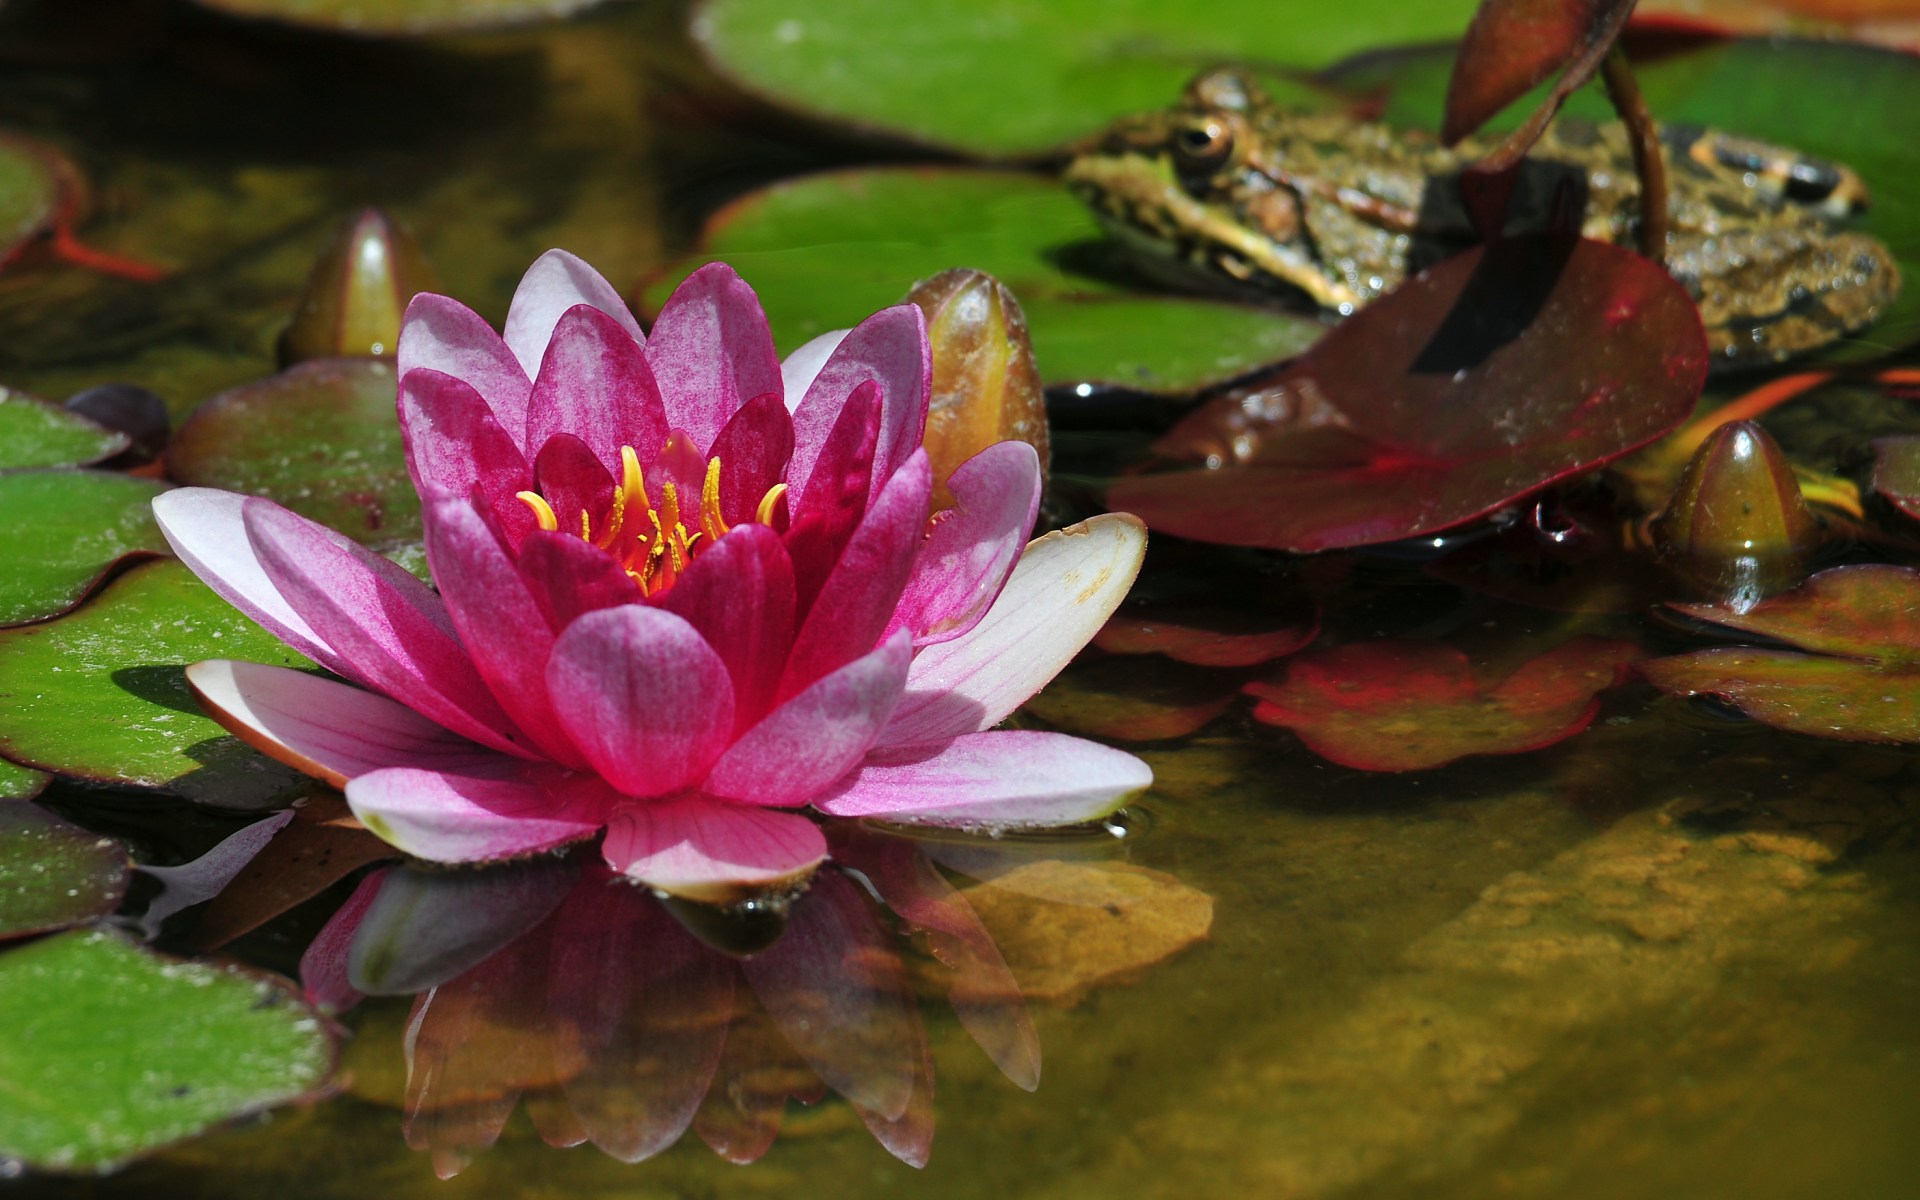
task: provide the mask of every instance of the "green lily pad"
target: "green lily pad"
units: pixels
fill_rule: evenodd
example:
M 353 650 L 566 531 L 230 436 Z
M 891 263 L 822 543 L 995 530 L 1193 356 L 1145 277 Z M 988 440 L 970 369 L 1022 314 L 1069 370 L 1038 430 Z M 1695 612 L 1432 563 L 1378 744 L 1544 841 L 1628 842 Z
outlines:
M 100 836 L 74 825 L 33 804 L 11 801 L 0 803 L 0 939 L 65 928 L 111 914 L 125 894 L 131 876 L 128 849 L 116 839 Z
M 51 780 L 51 776 L 46 772 L 17 764 L 5 759 L 0 759 L 0 801 L 28 800 L 38 795 Z
M 946 168 L 884 168 L 833 172 L 782 183 L 749 195 L 713 216 L 704 231 L 697 256 L 644 293 L 647 308 L 656 313 L 675 284 L 698 266 L 720 258 L 732 264 L 756 290 L 769 315 L 781 354 L 830 329 L 851 326 L 875 310 L 898 302 L 913 282 L 959 265 L 994 275 L 1014 292 L 1026 314 L 1039 370 L 1047 384 L 1096 383 L 1149 392 L 1185 392 L 1297 353 L 1325 332 L 1320 321 L 1297 314 L 1191 298 L 1139 295 L 1068 263 L 1107 253 L 1098 225 L 1086 208 L 1049 179 L 1024 173 Z
M 420 536 L 420 504 L 407 472 L 396 411 L 397 377 L 391 363 L 367 359 L 316 359 L 210 398 L 181 426 L 168 450 L 169 474 L 180 483 L 238 491 L 270 498 L 309 518 L 361 540 L 374 543 Z
M 1123 113 L 1163 106 L 1196 71 L 1225 60 L 1313 67 L 1381 42 L 1418 42 L 1459 35 L 1476 8 L 1472 0 L 1355 0 L 1341 4 L 1260 0 L 1216 0 L 1203 11 L 1151 0 L 986 0 L 950 5 L 905 5 L 886 0 L 708 0 L 694 12 L 693 35 L 719 71 L 750 92 L 802 112 L 985 156 L 1034 154 L 1090 132 Z
M 18 391 L 0 385 L 0 470 L 85 464 L 99 461 L 126 450 L 131 441 L 126 435 L 107 429 L 83 416 Z M 0 144 L 0 155 L 4 155 L 4 144 Z
M 1744 614 L 1714 605 L 1672 605 L 1690 616 L 1792 645 L 1798 650 L 1736 647 L 1710 649 L 1643 662 L 1639 670 L 1656 687 L 1675 696 L 1712 695 L 1727 699 L 1755 720 L 1775 727 L 1822 737 L 1861 741 L 1920 743 L 1920 576 L 1920 570 L 1886 565 L 1857 565 L 1822 571 L 1794 590 L 1764 601 Z
M 116 564 L 130 555 L 166 554 L 169 548 L 152 517 L 151 500 L 168 486 L 153 480 L 96 471 L 43 470 L 0 473 L 0 510 L 8 513 L 0 531 L 0 625 L 14 625 L 58 615 L 79 603 Z
M 238 1116 L 312 1095 L 333 1071 L 336 1047 L 328 1026 L 284 981 L 230 965 L 177 961 L 153 954 L 108 931 L 64 933 L 0 955 L 0 1157 L 38 1168 L 69 1171 L 101 1171 Z
M 1724 43 L 1638 67 L 1638 77 L 1650 111 L 1662 122 L 1700 124 L 1768 140 L 1853 167 L 1869 187 L 1873 204 L 1855 226 L 1885 243 L 1898 258 L 1907 286 L 1874 327 L 1829 355 L 1858 359 L 1920 339 L 1920 147 L 1909 134 L 1908 117 L 1920 104 L 1920 59 L 1905 53 L 1846 43 L 1753 40 Z M 1333 81 L 1357 89 L 1388 88 L 1383 121 L 1430 130 L 1438 126 L 1453 54 L 1449 48 L 1429 48 L 1358 59 L 1331 72 Z M 1565 111 L 1596 120 L 1610 119 L 1611 109 L 1596 87 L 1572 97 Z
M 1358 643 L 1299 654 L 1288 660 L 1282 677 L 1246 686 L 1258 701 L 1253 714 L 1259 721 L 1292 729 L 1312 751 L 1339 764 L 1374 771 L 1407 771 L 1436 767 L 1470 754 L 1516 754 L 1552 745 L 1587 728 L 1598 711 L 1598 693 L 1615 684 L 1640 651 L 1631 642 L 1581 635 L 1524 663 L 1502 678 L 1489 678 L 1455 647 L 1435 642 L 1389 641 Z
M 58 620 L 0 631 L 0 753 L 24 764 L 100 782 L 158 788 L 229 807 L 254 807 L 270 802 L 303 778 L 231 737 L 201 711 L 184 682 L 185 665 L 217 656 L 302 668 L 311 665 L 218 597 L 175 559 L 136 566 L 115 580 L 87 606 Z
M 494 28 L 557 19 L 597 5 L 604 0 L 198 0 L 204 6 L 241 16 L 367 34 L 402 35 Z

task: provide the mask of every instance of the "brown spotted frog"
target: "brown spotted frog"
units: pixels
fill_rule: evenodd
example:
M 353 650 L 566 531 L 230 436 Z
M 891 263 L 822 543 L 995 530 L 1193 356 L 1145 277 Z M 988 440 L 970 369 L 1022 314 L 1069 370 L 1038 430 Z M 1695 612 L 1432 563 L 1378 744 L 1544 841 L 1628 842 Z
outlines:
M 1149 273 L 1176 286 L 1299 295 L 1345 316 L 1396 285 L 1405 276 L 1478 240 L 1458 187 L 1458 174 L 1491 146 L 1470 140 L 1451 150 L 1422 135 L 1334 114 L 1280 109 L 1248 73 L 1226 66 L 1199 75 L 1172 109 L 1124 118 L 1067 167 L 1066 181 Z M 1668 162 L 1670 226 L 1665 264 L 1698 303 L 1716 361 L 1723 366 L 1757 365 L 1801 354 L 1866 327 L 1891 303 L 1901 286 L 1898 268 L 1886 246 L 1842 223 L 1866 205 L 1866 190 L 1854 171 L 1774 145 L 1695 127 L 1666 126 L 1660 132 Z M 1562 118 L 1535 145 L 1516 182 L 1506 231 L 1548 228 L 1567 196 L 1584 197 L 1584 236 L 1632 246 L 1638 221 L 1638 183 L 1623 129 Z

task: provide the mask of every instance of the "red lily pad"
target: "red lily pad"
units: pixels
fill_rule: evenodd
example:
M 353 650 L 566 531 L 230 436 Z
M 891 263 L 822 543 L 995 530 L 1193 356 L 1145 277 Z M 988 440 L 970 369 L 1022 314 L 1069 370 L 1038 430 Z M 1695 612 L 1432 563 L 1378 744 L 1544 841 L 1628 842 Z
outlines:
M 414 35 L 504 27 L 558 19 L 605 2 L 601 0 L 197 0 L 204 6 L 241 16 L 361 34 L 384 35 Z
M 1449 146 L 1474 132 L 1504 108 L 1559 72 L 1560 77 L 1527 121 L 1538 133 L 1572 92 L 1590 80 L 1634 9 L 1634 0 L 1483 0 L 1465 34 L 1449 84 L 1441 137 Z
M 32 803 L 0 801 L 0 940 L 83 924 L 113 912 L 125 894 L 131 874 L 127 848 L 117 840 L 79 828 Z
M 1393 541 L 1459 525 L 1551 483 L 1608 462 L 1672 430 L 1689 415 L 1705 379 L 1708 355 L 1699 319 L 1686 293 L 1659 266 L 1624 249 L 1593 241 L 1539 236 L 1480 246 L 1423 272 L 1341 324 L 1265 388 L 1263 408 L 1232 392 L 1200 408 L 1160 441 L 1162 454 L 1231 465 L 1122 479 L 1108 493 L 1110 507 L 1138 514 L 1157 531 L 1203 541 L 1305 552 Z
M 178 431 L 168 451 L 169 476 L 181 483 L 243 492 L 270 498 L 309 518 L 363 541 L 380 542 L 419 537 L 419 502 L 406 469 L 399 426 L 395 416 L 397 377 L 390 362 L 356 358 L 307 360 L 276 375 L 217 395 L 200 406 Z
M 1266 723 L 1291 728 L 1312 751 L 1342 765 L 1373 771 L 1407 771 L 1436 767 L 1471 754 L 1513 754 L 1546 747 L 1586 729 L 1598 711 L 1598 693 L 1615 684 L 1640 651 L 1633 643 L 1583 635 L 1528 661 L 1503 678 L 1488 678 L 1458 649 L 1441 643 L 1400 641 L 1358 643 L 1294 656 L 1279 680 L 1249 684 L 1245 690 L 1259 700 L 1252 715 Z
M 1679 696 L 1707 694 L 1724 698 L 1758 721 L 1782 729 L 1845 740 L 1920 743 L 1920 571 L 1888 565 L 1855 565 L 1822 571 L 1794 590 L 1765 601 L 1743 614 L 1715 605 L 1676 604 L 1671 607 L 1694 617 L 1799 648 L 1717 648 L 1643 662 L 1640 672 L 1660 690 Z
M 1920 436 L 1898 436 L 1877 439 L 1871 443 L 1876 457 L 1870 482 L 1872 489 L 1909 517 L 1920 519 Z

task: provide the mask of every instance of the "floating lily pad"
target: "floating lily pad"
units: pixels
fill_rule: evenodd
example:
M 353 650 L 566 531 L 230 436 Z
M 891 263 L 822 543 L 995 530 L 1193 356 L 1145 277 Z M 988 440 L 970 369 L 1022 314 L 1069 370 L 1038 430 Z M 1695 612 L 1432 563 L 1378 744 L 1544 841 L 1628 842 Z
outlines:
M 782 183 L 749 195 L 713 216 L 702 235 L 698 258 L 683 263 L 644 294 L 655 312 L 677 282 L 702 263 L 724 258 L 759 292 L 782 355 L 820 333 L 854 324 L 879 308 L 897 303 L 914 282 L 956 266 L 984 270 L 1012 289 L 1025 312 L 1041 377 L 1049 385 L 1090 382 L 1150 392 L 1183 392 L 1297 353 L 1325 332 L 1320 321 L 1296 314 L 1192 298 L 1145 296 L 1071 264 L 1090 255 L 1097 264 L 1108 252 L 1093 216 L 1052 180 L 1024 173 L 946 168 L 882 168 L 834 172 Z
M 0 385 L 0 470 L 88 464 L 113 456 L 129 447 L 130 439 L 83 416 L 15 390 Z
M 234 966 L 176 961 L 152 954 L 107 931 L 74 931 L 0 954 L 0 1079 L 5 1081 L 6 1104 L 0 1106 L 0 1157 L 47 1170 L 100 1171 L 194 1134 L 222 1121 L 314 1093 L 333 1068 L 335 1048 L 327 1026 L 285 982 Z
M 0 631 L 0 751 L 17 762 L 95 781 L 167 789 L 196 799 L 238 808 L 268 803 L 302 778 L 241 743 L 203 714 L 184 683 L 184 666 L 206 658 L 235 658 L 295 667 L 311 665 L 224 602 L 174 559 L 139 565 L 119 577 L 86 607 L 59 620 Z
M 63 820 L 35 804 L 14 801 L 0 802 L 0 940 L 89 922 L 114 911 L 125 893 L 131 873 L 127 848 L 115 839 L 97 835 Z
M 1359 0 L 1343 4 L 1274 4 L 1266 0 L 1217 0 L 1202 11 L 1150 0 L 984 0 L 960 5 L 903 5 L 887 0 L 708 0 L 694 12 L 693 34 L 717 69 L 744 88 L 798 111 L 989 157 L 1038 153 L 1097 129 L 1118 115 L 1167 105 L 1190 75 L 1224 60 L 1315 67 L 1371 45 L 1456 37 L 1474 11 L 1471 0 Z
M 0 758 L 0 800 L 28 800 L 38 795 L 52 778 L 48 773 L 20 765 Z
M 1272 612 L 1263 607 L 1259 613 L 1224 607 L 1129 606 L 1115 613 L 1095 636 L 1094 645 L 1114 655 L 1159 654 L 1180 662 L 1209 667 L 1249 667 L 1289 655 L 1313 642 L 1320 630 L 1318 613 L 1308 604 L 1294 604 L 1289 611 Z
M 1885 742 L 1920 742 L 1920 571 L 1881 564 L 1838 567 L 1815 575 L 1799 588 L 1765 601 L 1743 615 L 1714 605 L 1672 605 L 1690 616 L 1789 644 L 1809 653 L 1778 649 L 1718 648 L 1643 662 L 1639 670 L 1656 686 L 1673 695 L 1709 694 L 1725 698 L 1755 719 L 1775 727 L 1829 738 Z
M 605 0 L 197 0 L 204 6 L 242 16 L 363 34 L 406 35 L 502 27 L 556 19 L 590 8 Z
M 167 554 L 167 545 L 152 517 L 151 500 L 168 486 L 157 481 L 103 472 L 46 470 L 0 473 L 0 510 L 8 515 L 0 524 L 0 626 L 44 619 L 72 608 L 119 562 L 131 555 Z
M 1640 651 L 1631 643 L 1583 635 L 1527 662 L 1503 678 L 1485 678 L 1459 649 L 1439 643 L 1400 641 L 1357 643 L 1294 656 L 1280 679 L 1248 685 L 1246 690 L 1259 700 L 1253 715 L 1265 723 L 1291 728 L 1313 752 L 1343 765 L 1374 771 L 1407 771 L 1439 766 L 1470 754 L 1513 754 L 1549 746 L 1586 729 L 1598 711 L 1598 693 L 1614 684 Z
M 1251 416 L 1239 393 L 1227 393 L 1184 419 L 1156 447 L 1171 458 L 1232 465 L 1121 479 L 1107 494 L 1110 507 L 1142 517 L 1154 530 L 1202 541 L 1306 552 L 1391 541 L 1436 531 L 1483 515 L 1545 485 L 1600 465 L 1668 432 L 1689 416 L 1706 375 L 1708 350 L 1692 301 L 1664 269 L 1626 250 L 1594 241 L 1528 236 L 1470 250 L 1423 271 L 1343 323 L 1263 388 L 1275 420 Z
M 368 542 L 416 538 L 420 532 L 419 501 L 408 476 L 396 411 L 397 377 L 391 363 L 362 359 L 320 359 L 301 363 L 272 377 L 225 392 L 207 401 L 182 425 L 168 452 L 169 473 L 178 482 L 267 496 L 308 518 Z

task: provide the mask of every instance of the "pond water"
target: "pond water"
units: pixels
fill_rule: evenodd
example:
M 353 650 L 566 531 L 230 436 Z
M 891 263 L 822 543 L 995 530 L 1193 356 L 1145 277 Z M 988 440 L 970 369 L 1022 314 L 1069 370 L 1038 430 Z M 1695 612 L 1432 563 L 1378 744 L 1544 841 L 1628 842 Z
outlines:
M 1042 886 L 975 891 L 981 918 L 1022 983 L 1062 977 L 1027 1003 L 1045 1065 L 1032 1093 L 1006 1079 L 949 1009 L 924 947 L 897 946 L 917 987 L 937 1081 L 931 1162 L 917 1171 L 885 1152 L 842 1098 L 788 1107 L 782 1134 L 757 1164 L 726 1163 L 692 1137 L 640 1165 L 544 1144 L 524 1105 L 462 1173 L 445 1183 L 401 1134 L 405 998 L 373 998 L 350 1010 L 342 1095 L 244 1120 L 102 1178 L 27 1174 L 0 1187 L 20 1196 L 522 1196 L 1337 1197 L 1910 1197 L 1920 1160 L 1909 1122 L 1920 1107 L 1920 763 L 1910 751 L 1784 734 L 1632 683 L 1606 693 L 1591 729 L 1547 749 L 1395 775 L 1335 765 L 1237 702 L 1190 734 L 1133 744 L 1156 778 L 1114 833 L 994 847 L 1034 861 L 1067 860 Z M 204 398 L 273 370 L 275 341 L 318 246 L 344 213 L 375 203 L 410 223 L 450 293 L 497 323 L 524 266 L 548 246 L 570 247 L 624 287 L 668 268 L 715 206 L 753 186 L 800 172 L 900 153 L 777 121 L 701 75 L 672 6 L 619 5 L 560 27 L 433 42 L 368 43 L 230 22 L 179 5 L 123 0 L 78 6 L 15 0 L 0 12 L 0 126 L 55 138 L 96 175 L 94 241 L 179 270 L 146 286 L 67 269 L 0 274 L 0 382 L 56 399 L 108 379 L 152 387 L 180 419 Z M 1573 632 L 1628 638 L 1663 653 L 1695 644 L 1636 615 L 1568 615 L 1521 607 L 1436 581 L 1416 558 L 1345 552 L 1288 565 L 1256 551 L 1154 552 L 1142 587 L 1202 592 L 1247 620 L 1279 593 L 1320 597 L 1328 643 L 1422 636 L 1512 662 Z M 1257 670 L 1197 668 L 1144 656 L 1076 664 L 1021 718 L 1102 736 L 1230 696 Z M 199 852 L 238 823 L 143 794 L 54 783 L 43 804 L 173 862 Z M 1081 400 L 1055 433 L 1058 517 L 1082 516 L 1090 480 L 1142 446 L 1147 434 Z M 349 886 L 237 944 L 256 963 L 288 972 Z M 1901 419 L 1899 404 L 1842 396 L 1781 430 L 1813 457 L 1833 429 Z M 1130 400 L 1111 410 L 1165 424 L 1159 401 Z M 956 881 L 997 871 L 948 851 Z M 1091 889 L 1062 904 L 1065 877 Z

